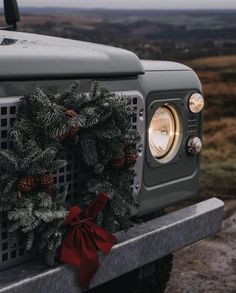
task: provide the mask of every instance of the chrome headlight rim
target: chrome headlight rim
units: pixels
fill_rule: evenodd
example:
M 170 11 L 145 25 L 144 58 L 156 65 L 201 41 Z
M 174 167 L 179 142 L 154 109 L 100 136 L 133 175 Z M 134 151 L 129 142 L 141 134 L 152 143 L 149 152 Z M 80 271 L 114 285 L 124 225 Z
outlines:
M 152 113 L 149 125 L 148 132 L 148 144 L 150 153 L 152 157 L 157 163 L 164 164 L 168 163 L 174 159 L 179 151 L 182 141 L 183 133 L 183 129 L 181 115 L 179 111 L 175 105 L 170 102 L 166 102 L 166 103 L 159 104 Z M 150 144 L 150 129 L 155 115 L 159 109 L 165 109 L 170 115 L 170 120 L 172 120 L 174 125 L 174 133 L 172 141 L 168 147 L 166 152 L 158 157 L 156 156 L 155 155 Z

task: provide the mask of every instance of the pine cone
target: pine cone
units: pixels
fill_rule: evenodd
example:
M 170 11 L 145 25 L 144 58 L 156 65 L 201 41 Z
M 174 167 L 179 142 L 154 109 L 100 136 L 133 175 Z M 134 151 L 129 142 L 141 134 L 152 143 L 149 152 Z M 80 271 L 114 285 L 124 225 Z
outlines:
M 79 133 L 80 129 L 80 127 L 78 126 L 76 127 L 71 127 L 68 133 L 64 134 L 65 135 L 60 135 L 59 137 L 60 141 L 63 141 L 68 138 L 72 138 Z
M 72 138 L 80 131 L 80 127 L 78 126 L 76 127 L 71 127 L 68 133 L 59 136 L 60 141 L 63 141 L 68 138 Z M 67 110 L 65 111 L 64 112 L 65 116 L 70 119 L 77 116 L 77 113 L 73 110 Z
M 137 156 L 136 152 L 131 151 L 127 151 L 129 152 L 126 152 L 125 157 L 125 166 L 129 168 L 132 167 L 136 164 Z
M 64 111 L 65 116 L 68 118 L 73 118 L 77 116 L 77 113 L 73 110 L 69 110 L 71 109 Z
M 54 178 L 52 174 L 46 174 L 41 176 L 40 175 L 39 181 L 40 185 L 44 191 L 48 191 L 51 190 L 51 189 L 54 184 Z
M 68 135 L 67 133 L 67 138 L 72 138 L 79 133 L 80 129 L 80 127 L 78 126 L 76 127 L 74 127 L 70 128 Z
M 22 192 L 20 193 L 24 193 L 31 192 L 37 185 L 37 181 L 36 177 L 32 176 L 27 176 L 22 178 L 18 181 L 17 186 L 18 191 Z
M 125 166 L 125 160 L 123 156 L 122 158 L 116 159 L 113 160 L 112 163 L 113 168 L 119 170 L 124 168 Z

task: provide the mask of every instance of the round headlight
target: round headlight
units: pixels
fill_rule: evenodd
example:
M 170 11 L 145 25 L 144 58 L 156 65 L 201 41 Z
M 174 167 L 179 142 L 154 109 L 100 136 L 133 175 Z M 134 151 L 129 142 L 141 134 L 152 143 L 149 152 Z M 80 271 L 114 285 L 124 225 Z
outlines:
M 152 156 L 161 162 L 165 163 L 171 160 L 173 156 L 177 149 L 180 136 L 180 121 L 179 116 L 175 108 L 170 105 L 163 105 L 157 109 L 152 118 L 149 129 L 149 146 Z
M 202 142 L 200 138 L 198 137 L 190 137 L 190 139 L 188 141 L 187 147 L 189 154 L 196 155 L 197 155 L 201 152 L 202 148 Z
M 204 107 L 204 99 L 202 95 L 198 93 L 195 93 L 191 95 L 189 99 L 189 108 L 192 113 L 197 113 L 201 112 Z

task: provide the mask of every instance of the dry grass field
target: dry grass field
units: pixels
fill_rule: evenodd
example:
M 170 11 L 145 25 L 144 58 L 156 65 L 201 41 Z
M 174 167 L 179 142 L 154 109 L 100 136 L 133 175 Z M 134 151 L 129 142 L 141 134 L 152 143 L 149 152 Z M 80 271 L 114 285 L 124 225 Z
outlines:
M 200 184 L 201 188 L 200 193 L 200 197 L 206 197 L 217 196 L 224 200 L 225 204 L 224 219 L 224 223 L 221 232 L 211 238 L 203 240 L 176 253 L 175 254 L 173 270 L 171 278 L 165 293 L 236 293 L 236 85 L 235 81 L 236 77 L 236 56 L 225 56 L 223 57 L 213 57 L 194 60 L 187 63 L 196 70 L 203 84 L 206 101 L 204 132 L 204 149 L 202 155 L 202 168 Z
M 206 105 L 204 117 L 204 148 L 202 156 L 201 193 L 208 195 L 216 195 L 225 198 L 236 198 L 236 81 L 236 56 L 224 56 L 222 57 L 211 57 L 194 60 L 188 63 L 191 67 L 195 69 L 199 76 L 203 84 L 203 88 L 206 101 Z

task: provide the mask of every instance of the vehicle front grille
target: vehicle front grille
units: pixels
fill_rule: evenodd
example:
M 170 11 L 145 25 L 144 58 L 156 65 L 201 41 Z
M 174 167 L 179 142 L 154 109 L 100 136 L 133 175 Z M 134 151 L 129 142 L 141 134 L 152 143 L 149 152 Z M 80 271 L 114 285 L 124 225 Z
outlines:
M 0 211 L 0 270 L 2 270 L 26 262 L 31 256 L 26 250 L 24 241 L 17 238 L 16 242 L 11 240 L 8 231 L 8 224 L 7 213 L 3 211 Z M 131 121 L 131 127 L 137 130 L 141 137 L 141 141 L 137 147 L 139 150 L 139 155 L 136 166 L 136 173 L 132 183 L 134 193 L 137 197 L 140 188 L 142 175 L 142 163 L 143 159 L 144 133 L 144 114 L 140 115 L 144 109 L 144 100 L 140 93 L 131 91 L 122 93 L 126 95 L 130 98 L 130 105 L 137 114 Z M 8 136 L 10 127 L 15 123 L 17 114 L 19 97 L 6 97 L 0 99 L 0 121 L 1 125 L 0 144 L 1 149 L 6 149 L 10 147 Z M 75 179 L 79 173 L 78 164 L 73 153 L 66 153 L 65 156 L 68 162 L 67 166 L 57 171 L 54 178 L 56 184 L 60 186 L 68 185 L 68 199 L 72 198 L 75 194 L 79 192 L 79 188 Z

